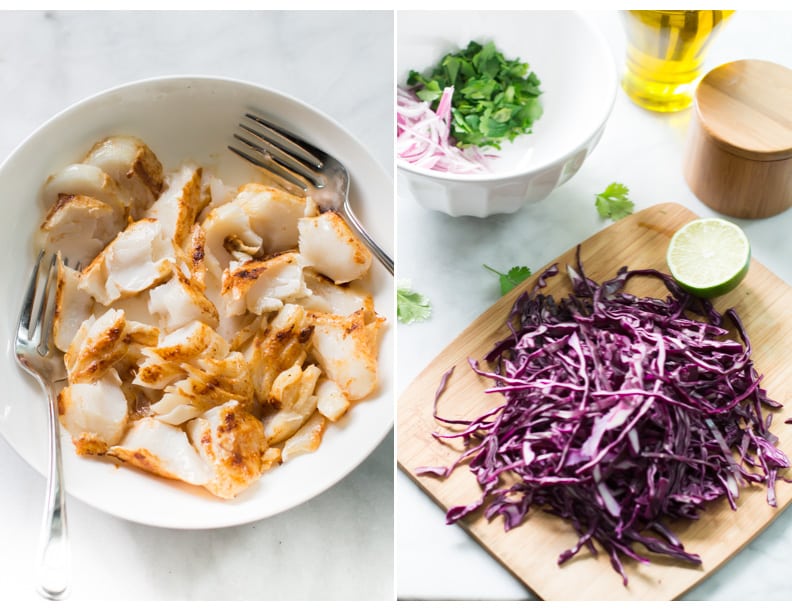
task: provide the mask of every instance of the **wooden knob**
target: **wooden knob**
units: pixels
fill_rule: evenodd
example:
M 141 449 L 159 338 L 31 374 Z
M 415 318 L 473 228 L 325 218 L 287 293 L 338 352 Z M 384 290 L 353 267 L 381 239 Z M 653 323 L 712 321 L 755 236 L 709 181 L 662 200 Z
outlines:
M 708 206 L 727 215 L 744 218 L 762 218 L 777 214 L 792 206 L 792 71 L 780 65 L 761 60 L 743 60 L 725 64 L 713 70 L 704 77 L 696 90 L 694 111 L 691 121 L 684 165 L 685 176 L 693 192 Z

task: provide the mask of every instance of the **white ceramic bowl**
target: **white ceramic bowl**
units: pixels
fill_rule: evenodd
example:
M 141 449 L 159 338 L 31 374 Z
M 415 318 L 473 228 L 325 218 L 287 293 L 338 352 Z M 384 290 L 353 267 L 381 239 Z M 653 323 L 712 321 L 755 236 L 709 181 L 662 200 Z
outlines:
M 613 56 L 604 37 L 586 17 L 574 11 L 497 11 L 485 12 L 453 11 L 449 12 L 399 12 L 397 23 L 397 80 L 403 86 L 411 69 L 421 72 L 434 65 L 447 53 L 466 47 L 470 40 L 482 42 L 492 40 L 507 58 L 517 58 L 529 64 L 541 81 L 543 116 L 533 125 L 533 133 L 519 137 L 489 173 L 470 175 L 453 174 L 421 169 L 397 158 L 398 172 L 415 198 L 422 206 L 456 216 L 484 216 L 518 211 L 524 204 L 542 200 L 576 173 L 599 140 L 612 109 L 618 87 L 618 76 Z
M 170 171 L 186 159 L 194 159 L 233 185 L 256 178 L 256 170 L 226 149 L 245 110 L 259 112 L 337 156 L 350 168 L 353 202 L 362 222 L 389 252 L 393 252 L 393 180 L 352 136 L 327 116 L 284 94 L 252 84 L 219 78 L 184 76 L 141 81 L 103 92 L 63 111 L 38 129 L 10 155 L 0 168 L 0 191 L 3 195 L 3 222 L 0 226 L 0 274 L 3 280 L 0 340 L 3 349 L 0 385 L 4 393 L 0 404 L 0 432 L 20 456 L 43 475 L 46 463 L 45 398 L 33 380 L 16 365 L 12 344 L 21 297 L 33 263 L 33 232 L 45 211 L 38 195 L 46 176 L 81 158 L 95 141 L 107 135 L 121 133 L 142 137 Z M 129 469 L 119 469 L 109 462 L 77 457 L 70 439 L 64 434 L 62 442 L 67 493 L 113 515 L 145 524 L 174 528 L 210 528 L 246 523 L 279 513 L 320 494 L 360 464 L 389 433 L 393 421 L 394 291 L 392 278 L 379 264 L 373 264 L 371 278 L 376 307 L 388 320 L 380 348 L 380 385 L 377 394 L 355 406 L 340 422 L 329 427 L 319 450 L 274 469 L 234 500 L 224 502 L 199 489 Z

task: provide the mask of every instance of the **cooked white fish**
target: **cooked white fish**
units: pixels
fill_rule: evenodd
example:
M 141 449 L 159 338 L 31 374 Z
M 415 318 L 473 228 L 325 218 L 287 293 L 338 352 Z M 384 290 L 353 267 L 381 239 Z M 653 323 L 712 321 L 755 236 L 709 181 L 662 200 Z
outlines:
M 370 267 L 372 260 L 371 252 L 356 236 L 337 212 L 327 211 L 318 216 L 301 218 L 298 223 L 299 233 L 299 250 L 307 265 L 312 267 L 315 271 L 328 277 L 337 283 L 346 283 L 363 277 Z
M 376 386 L 379 331 L 383 323 L 362 278 L 371 266 L 371 255 L 337 213 L 321 213 L 313 198 L 252 182 L 235 189 L 193 162 L 186 161 L 167 174 L 147 144 L 134 137 L 112 136 L 97 143 L 80 163 L 68 166 L 48 179 L 42 194 L 51 207 L 41 226 L 40 238 L 83 269 L 82 273 L 59 262 L 53 335 L 56 344 L 63 352 L 69 382 L 58 397 L 61 421 L 80 455 L 107 455 L 128 466 L 203 487 L 216 496 L 229 500 L 248 488 L 266 471 L 318 448 L 329 424 L 341 420 L 354 401 L 370 394 Z
M 280 373 L 273 383 L 270 392 L 270 398 L 271 412 L 263 418 L 265 435 L 269 444 L 276 444 L 293 436 L 315 411 L 317 406 L 317 398 L 314 393 L 315 388 L 322 370 L 312 364 L 303 369 L 299 365 L 295 365 Z
M 317 383 L 315 392 L 317 397 L 317 410 L 331 421 L 338 421 L 346 412 L 352 403 L 343 392 L 336 382 L 327 378 L 323 378 Z
M 379 330 L 383 322 L 379 317 L 367 322 L 365 312 L 359 311 L 348 317 L 310 311 L 307 318 L 313 326 L 313 336 L 311 352 L 329 379 L 333 380 L 350 400 L 357 400 L 367 396 L 375 389 L 377 380 L 377 365 Z
M 258 314 L 280 310 L 286 301 L 294 301 L 306 296 L 308 291 L 303 276 L 303 261 L 298 252 L 287 252 L 262 260 L 254 260 L 242 263 L 233 262 L 223 273 L 221 295 L 224 301 L 226 316 L 241 315 L 247 311 Z
M 245 354 L 248 363 L 257 400 L 266 406 L 270 401 L 270 390 L 274 381 L 280 373 L 295 365 L 301 366 L 307 357 L 313 335 L 313 326 L 308 322 L 305 309 L 295 304 L 286 304 L 269 323 L 260 328 Z
M 58 257 L 57 280 L 55 302 L 55 309 L 53 319 L 53 341 L 56 347 L 65 353 L 83 323 L 91 316 L 94 302 L 92 297 L 79 289 L 80 273 L 64 264 L 62 258 Z
M 338 285 L 310 269 L 305 267 L 303 274 L 308 292 L 307 297 L 301 298 L 296 301 L 306 309 L 343 316 L 348 316 L 357 311 L 362 309 L 370 313 L 374 313 L 374 304 L 372 295 L 353 283 Z
M 172 274 L 168 281 L 153 288 L 149 292 L 149 311 L 159 317 L 160 325 L 167 333 L 194 321 L 200 321 L 214 327 L 218 324 L 218 310 L 202 291 L 200 286 L 189 278 L 176 266 L 171 266 Z
M 202 416 L 192 420 L 184 427 L 203 460 L 212 468 L 212 476 L 204 485 L 209 491 L 221 498 L 230 499 L 235 497 L 259 478 L 265 467 L 263 457 L 267 447 L 262 425 L 259 420 L 232 401 L 206 411 Z
M 177 247 L 185 247 L 189 238 L 197 217 L 201 210 L 207 203 L 207 197 L 202 187 L 202 168 L 193 164 L 184 164 L 176 172 L 169 175 L 167 187 L 145 213 L 145 217 L 157 219 L 160 223 L 162 230 L 173 242 Z
M 125 216 L 129 207 L 129 203 L 118 184 L 111 176 L 95 165 L 78 163 L 69 165 L 48 178 L 43 188 L 42 196 L 46 207 L 50 206 L 59 200 L 62 196 L 77 195 L 87 196 L 101 201 L 116 209 Z
M 128 406 L 126 398 L 121 388 L 121 381 L 115 370 L 109 370 L 103 377 L 91 382 L 70 384 L 62 389 L 58 396 L 58 409 L 61 423 L 69 433 L 79 454 L 102 454 L 111 446 L 118 443 L 125 434 L 128 421 Z
M 262 246 L 264 240 L 250 227 L 250 219 L 239 204 L 233 201 L 211 210 L 202 224 L 205 236 L 205 251 L 204 256 L 207 272 L 219 280 L 223 272 L 229 265 L 231 261 L 246 260 L 252 258 L 251 253 L 258 253 Z
M 150 412 L 161 420 L 173 424 L 180 424 L 215 406 L 232 401 L 236 402 L 245 409 L 251 408 L 254 394 L 251 378 L 243 356 L 239 353 L 231 353 L 223 359 L 202 358 L 197 360 L 195 365 L 184 361 L 180 366 L 186 376 L 164 388 L 163 397 L 150 405 Z
M 126 353 L 128 349 L 125 332 L 126 324 L 125 313 L 121 310 L 110 309 L 97 318 L 92 315 L 81 325 L 65 353 L 64 360 L 70 383 L 94 382 L 104 376 Z
M 150 148 L 142 140 L 130 136 L 120 135 L 109 137 L 95 144 L 83 160 L 83 164 L 92 165 L 98 167 L 111 177 L 125 194 L 129 207 L 131 216 L 135 219 L 139 219 L 145 209 L 149 207 L 159 195 L 163 188 L 164 176 L 162 164 Z
M 240 206 L 250 220 L 250 226 L 262 239 L 263 243 L 261 247 L 263 255 L 270 255 L 297 248 L 299 235 L 298 222 L 302 217 L 318 215 L 318 208 L 310 198 L 294 195 L 277 188 L 256 183 L 249 183 L 242 186 L 233 201 Z
M 133 422 L 119 444 L 109 447 L 107 454 L 136 467 L 158 475 L 196 485 L 205 485 L 213 476 L 212 469 L 191 443 L 187 435 L 181 428 L 164 423 L 152 417 L 144 417 Z
M 305 422 L 284 444 L 281 457 L 283 462 L 287 462 L 300 455 L 316 451 L 319 447 L 322 441 L 324 433 L 327 427 L 328 421 L 324 415 L 316 411 Z
M 102 304 L 108 305 L 121 298 L 137 294 L 155 285 L 170 274 L 175 257 L 172 245 L 163 233 L 160 224 L 155 220 L 145 218 L 132 223 L 113 240 L 92 262 L 83 272 L 79 286 Z
M 68 260 L 70 267 L 87 266 L 115 237 L 126 226 L 126 218 L 121 210 L 89 196 L 83 195 L 64 195 L 59 198 L 49 211 L 40 228 L 48 249 L 61 253 L 64 258 Z

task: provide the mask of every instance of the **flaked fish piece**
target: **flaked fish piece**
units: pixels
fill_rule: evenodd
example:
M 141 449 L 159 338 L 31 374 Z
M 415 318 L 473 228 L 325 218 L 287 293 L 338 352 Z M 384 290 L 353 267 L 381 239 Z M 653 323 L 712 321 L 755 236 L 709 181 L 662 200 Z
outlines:
M 200 321 L 193 321 L 175 330 L 163 337 L 159 343 L 151 352 L 162 359 L 173 361 L 190 361 L 199 356 L 220 359 L 224 358 L 228 355 L 229 349 L 228 343 L 210 326 Z
M 60 253 L 68 260 L 70 267 L 87 266 L 115 237 L 126 225 L 126 219 L 122 210 L 87 195 L 61 195 L 48 212 L 40 228 L 48 249 Z
M 159 325 L 159 319 L 149 311 L 148 302 L 148 292 L 144 291 L 133 295 L 123 297 L 113 301 L 109 306 L 106 306 L 94 301 L 93 314 L 99 316 L 109 309 L 123 310 L 126 314 L 128 321 L 133 320 L 151 326 L 155 327 Z
M 203 181 L 210 196 L 209 206 L 202 211 L 201 216 L 204 217 L 213 209 L 229 202 L 236 196 L 238 190 L 237 186 L 226 183 L 223 179 L 219 177 L 210 170 L 205 170 L 203 174 Z
M 92 297 L 79 289 L 80 272 L 63 264 L 62 258 L 58 257 L 57 278 L 54 315 L 53 320 L 53 342 L 59 350 L 66 352 L 74 337 L 81 326 L 91 315 L 94 301 Z
M 264 240 L 251 228 L 249 217 L 238 203 L 232 201 L 210 211 L 206 218 L 202 223 L 205 237 L 204 258 L 207 272 L 219 280 L 223 272 L 232 261 L 247 260 L 252 258 L 251 253 L 259 253 Z
M 101 304 L 108 305 L 121 298 L 135 295 L 157 284 L 170 274 L 175 257 L 172 245 L 163 233 L 160 224 L 155 220 L 145 218 L 132 223 L 113 240 L 91 263 L 82 273 L 80 288 L 88 293 Z
M 164 331 L 170 332 L 194 321 L 200 321 L 212 327 L 218 325 L 218 313 L 217 309 L 210 299 L 206 297 L 199 284 L 190 278 L 177 266 L 171 265 L 171 278 L 166 282 L 155 287 L 150 290 L 148 303 L 150 312 L 158 317 L 160 324 Z
M 201 182 L 202 168 L 194 164 L 184 164 L 175 172 L 168 176 L 166 188 L 146 211 L 145 216 L 159 221 L 163 231 L 173 242 L 177 247 L 186 247 L 199 213 L 208 201 Z
M 368 395 L 376 388 L 377 378 L 377 364 L 379 331 L 383 321 L 379 316 L 371 319 L 361 310 L 347 317 L 312 311 L 307 312 L 307 319 L 314 327 L 311 353 L 329 379 L 333 380 L 350 400 L 360 399 Z
M 57 402 L 60 422 L 71 436 L 78 455 L 91 455 L 104 454 L 110 446 L 118 443 L 124 435 L 128 421 L 128 406 L 126 398 L 121 388 L 121 381 L 115 370 L 110 369 L 100 378 L 92 382 L 76 383 L 64 387 L 59 393 Z
M 117 210 L 122 217 L 126 218 L 129 207 L 129 202 L 117 182 L 108 174 L 100 168 L 92 164 L 77 163 L 68 165 L 48 178 L 43 187 L 42 196 L 45 206 L 51 206 L 64 196 L 70 196 L 83 195 L 101 201 Z
M 257 332 L 245 355 L 248 362 L 256 398 L 260 403 L 265 404 L 270 401 L 270 392 L 273 382 L 280 373 L 296 364 L 301 366 L 307 358 L 313 332 L 313 326 L 308 320 L 304 308 L 294 304 L 286 304 L 272 320 Z
M 111 177 L 126 195 L 130 215 L 135 219 L 141 218 L 142 214 L 156 199 L 163 189 L 164 175 L 162 164 L 152 150 L 140 139 L 132 136 L 116 135 L 104 139 L 96 143 L 87 154 L 82 163 L 98 167 Z
M 240 206 L 249 219 L 251 228 L 262 238 L 261 250 L 265 256 L 297 248 L 299 235 L 298 222 L 302 217 L 313 216 L 319 213 L 317 204 L 310 198 L 291 194 L 281 189 L 257 183 L 249 183 L 241 186 L 233 201 Z
M 213 478 L 212 468 L 201 456 L 191 443 L 187 435 L 181 428 L 164 423 L 152 417 L 145 417 L 133 422 L 121 441 L 107 450 L 107 454 L 125 463 L 160 476 L 185 482 L 190 484 L 203 486 Z
M 172 424 L 181 424 L 215 406 L 234 400 L 246 409 L 252 405 L 253 395 L 253 387 L 244 357 L 239 353 L 232 353 L 223 359 L 202 358 L 197 360 L 195 365 L 188 363 L 181 363 L 180 367 L 184 373 L 184 377 L 166 387 L 161 398 L 150 406 L 151 413 L 159 419 Z
M 321 444 L 323 436 L 328 424 L 327 418 L 317 410 L 303 424 L 283 445 L 281 458 L 284 463 L 289 461 L 300 455 L 315 452 Z
M 221 294 L 224 304 L 226 316 L 242 315 L 247 311 L 256 314 L 276 311 L 282 308 L 285 302 L 290 302 L 306 296 L 308 291 L 302 274 L 303 260 L 298 252 L 287 252 L 262 260 L 252 260 L 244 263 L 232 262 L 223 274 Z
M 186 265 L 188 275 L 195 284 L 206 289 L 206 270 L 205 253 L 206 237 L 205 232 L 202 226 L 196 223 L 191 230 L 187 238 L 185 246 L 179 253 L 183 261 Z
M 321 370 L 312 363 L 304 368 L 296 364 L 277 375 L 270 391 L 270 400 L 271 412 L 263 417 L 264 430 L 267 441 L 271 445 L 282 442 L 295 434 L 317 409 L 317 398 L 314 393 L 317 381 L 321 375 Z
M 127 354 L 128 344 L 125 340 L 126 317 L 122 310 L 109 309 L 104 314 L 97 318 L 92 315 L 84 321 L 74 336 L 64 356 L 68 379 L 71 384 L 95 382 L 101 378 L 121 359 Z
M 372 261 L 372 255 L 368 248 L 359 240 L 339 214 L 334 211 L 327 211 L 315 217 L 304 217 L 298 222 L 299 234 L 299 250 L 305 261 L 305 265 L 312 267 L 315 271 L 328 277 L 336 283 L 346 283 L 363 277 L 369 269 Z
M 348 316 L 357 311 L 362 309 L 370 313 L 374 313 L 374 301 L 371 294 L 359 287 L 355 283 L 339 285 L 310 269 L 305 267 L 303 274 L 309 295 L 296 301 L 306 309 L 343 316 Z
M 323 378 L 317 383 L 315 391 L 317 398 L 317 410 L 328 419 L 334 422 L 339 420 L 347 411 L 351 405 L 350 401 L 335 381 L 327 378 Z
M 144 351 L 156 346 L 161 332 L 158 327 L 132 320 L 127 315 L 123 341 L 127 346 L 127 352 L 113 365 L 125 383 L 133 380 L 140 362 L 144 356 Z
M 216 496 L 226 499 L 234 498 L 258 480 L 265 468 L 264 455 L 268 447 L 261 422 L 235 402 L 231 401 L 213 408 L 187 423 L 185 428 L 192 442 L 205 463 L 209 465 L 212 473 L 209 479 L 203 486 Z
M 233 395 L 243 408 L 249 408 L 252 404 L 254 393 L 247 362 L 242 354 L 238 352 L 232 352 L 222 358 L 213 358 L 205 355 L 192 362 L 184 362 L 182 366 L 188 374 L 188 378 L 196 395 L 211 395 L 215 389 L 221 389 Z
M 142 350 L 142 358 L 136 368 L 134 377 L 132 383 L 141 388 L 160 390 L 164 389 L 168 386 L 187 376 L 178 361 L 169 361 L 161 358 L 156 354 L 152 348 L 146 348 Z

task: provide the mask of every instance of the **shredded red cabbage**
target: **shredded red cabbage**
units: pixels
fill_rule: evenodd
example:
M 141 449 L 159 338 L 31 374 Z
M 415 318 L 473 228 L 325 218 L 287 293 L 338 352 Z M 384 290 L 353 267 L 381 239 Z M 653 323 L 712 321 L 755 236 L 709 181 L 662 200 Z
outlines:
M 612 566 L 628 585 L 623 559 L 650 562 L 636 547 L 697 565 L 701 557 L 687 551 L 666 523 L 675 519 L 697 519 L 707 503 L 725 496 L 733 509 L 741 487 L 753 482 L 766 486 L 768 504 L 776 506 L 775 485 L 779 470 L 790 466 L 787 456 L 776 447 L 777 439 L 769 430 L 773 414 L 763 416 L 762 407 L 781 407 L 766 395 L 751 358 L 751 346 L 745 329 L 734 309 L 725 311 L 740 340 L 731 339 L 712 303 L 689 296 L 669 275 L 652 269 L 630 271 L 623 267 L 614 278 L 599 285 L 584 275 L 579 252 L 575 268 L 568 267 L 573 293 L 558 301 L 541 291 L 548 277 L 559 273 L 555 265 L 545 271 L 532 291 L 523 293 L 515 302 L 508 321 L 509 335 L 486 355 L 488 370 L 470 359 L 472 369 L 496 383 L 488 392 L 503 395 L 503 404 L 472 420 L 451 420 L 437 415 L 437 401 L 452 373 L 447 371 L 435 400 L 435 419 L 460 430 L 434 434 L 439 439 L 463 438 L 467 448 L 451 466 L 422 468 L 418 473 L 444 477 L 466 462 L 482 489 L 481 499 L 447 510 L 447 523 L 452 523 L 481 508 L 487 520 L 502 515 L 506 531 L 522 523 L 532 507 L 567 519 L 579 536 L 576 544 L 558 556 L 561 565 L 585 547 L 596 555 L 595 541 L 609 556 Z M 653 277 L 663 282 L 670 293 L 666 299 L 635 296 L 622 291 L 632 277 Z

